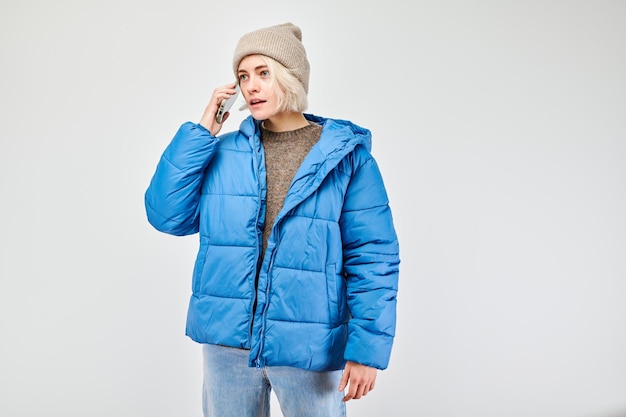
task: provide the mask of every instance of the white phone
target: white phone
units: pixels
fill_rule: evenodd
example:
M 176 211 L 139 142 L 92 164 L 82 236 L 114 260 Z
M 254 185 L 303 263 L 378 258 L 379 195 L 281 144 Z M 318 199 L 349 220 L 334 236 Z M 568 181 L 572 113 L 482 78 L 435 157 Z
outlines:
M 235 88 L 236 89 L 236 93 L 227 99 L 222 100 L 217 112 L 216 117 L 216 122 L 220 124 L 222 123 L 225 113 L 229 111 L 232 106 L 240 93 L 240 88 L 238 83 Z

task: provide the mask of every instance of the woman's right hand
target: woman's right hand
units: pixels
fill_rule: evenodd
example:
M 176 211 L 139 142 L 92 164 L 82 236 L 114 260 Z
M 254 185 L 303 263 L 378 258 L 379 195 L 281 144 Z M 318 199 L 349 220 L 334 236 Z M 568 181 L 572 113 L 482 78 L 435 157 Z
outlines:
M 209 131 L 214 137 L 218 134 L 222 127 L 223 122 L 226 121 L 230 114 L 229 112 L 226 112 L 224 116 L 221 124 L 216 121 L 216 116 L 219 106 L 223 100 L 229 98 L 236 93 L 235 88 L 237 84 L 233 82 L 215 89 L 209 102 L 206 107 L 203 115 L 199 123 Z

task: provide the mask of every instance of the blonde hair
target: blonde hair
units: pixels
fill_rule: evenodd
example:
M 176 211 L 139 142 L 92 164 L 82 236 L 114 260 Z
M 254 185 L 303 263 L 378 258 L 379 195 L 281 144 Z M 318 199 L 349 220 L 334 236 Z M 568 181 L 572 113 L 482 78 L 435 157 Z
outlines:
M 274 59 L 264 55 L 260 55 L 265 62 L 268 68 L 270 74 L 271 84 L 277 94 L 278 102 L 277 110 L 280 112 L 297 112 L 302 113 L 307 109 L 308 105 L 307 94 L 304 87 L 298 78 L 294 75 L 284 66 Z

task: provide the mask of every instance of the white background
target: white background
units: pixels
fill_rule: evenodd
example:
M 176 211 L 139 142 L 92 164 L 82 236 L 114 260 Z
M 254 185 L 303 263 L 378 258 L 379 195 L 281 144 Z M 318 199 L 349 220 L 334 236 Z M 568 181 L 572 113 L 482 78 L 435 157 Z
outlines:
M 144 218 L 143 195 L 161 153 L 181 123 L 198 120 L 214 88 L 232 80 L 231 58 L 237 39 L 250 30 L 290 21 L 300 26 L 311 64 L 310 113 L 351 120 L 373 131 L 373 150 L 386 182 L 400 240 L 402 257 L 397 336 L 389 369 L 380 373 L 375 392 L 348 407 L 351 416 L 505 417 L 612 417 L 626 413 L 626 2 L 622 1 L 297 1 L 250 2 L 109 0 L 3 1 L 0 6 L 0 220 L 0 416 L 127 417 L 200 416 L 201 348 L 183 335 L 197 236 L 178 238 L 155 232 Z M 246 113 L 235 112 L 224 130 L 234 130 Z

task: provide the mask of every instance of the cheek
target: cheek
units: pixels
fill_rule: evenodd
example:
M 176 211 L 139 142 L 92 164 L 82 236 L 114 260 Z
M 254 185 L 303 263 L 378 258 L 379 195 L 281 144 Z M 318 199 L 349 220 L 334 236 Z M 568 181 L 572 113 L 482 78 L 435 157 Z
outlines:
M 278 104 L 280 100 L 280 93 L 276 91 L 272 91 L 271 96 L 270 95 L 272 103 L 275 108 L 278 108 Z
M 278 97 L 274 96 L 273 97 L 271 103 L 271 109 L 270 109 L 272 116 L 273 116 L 279 113 L 279 108 Z

